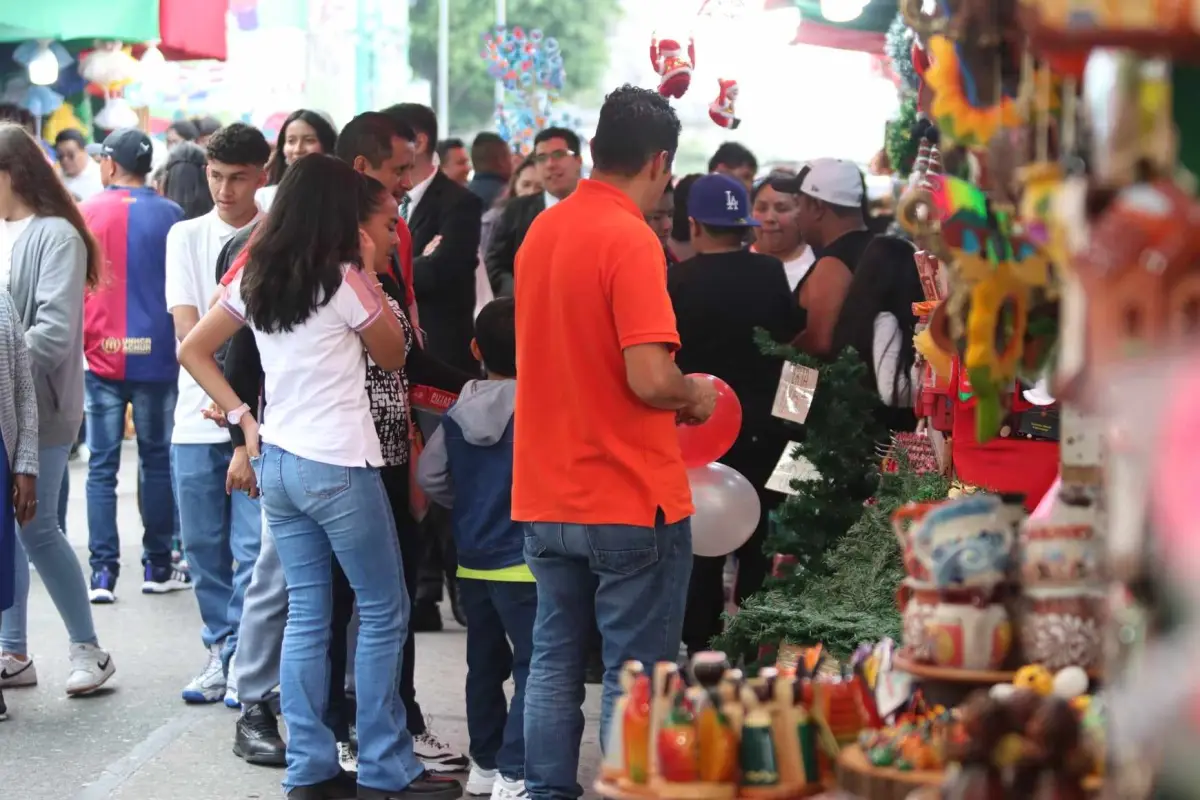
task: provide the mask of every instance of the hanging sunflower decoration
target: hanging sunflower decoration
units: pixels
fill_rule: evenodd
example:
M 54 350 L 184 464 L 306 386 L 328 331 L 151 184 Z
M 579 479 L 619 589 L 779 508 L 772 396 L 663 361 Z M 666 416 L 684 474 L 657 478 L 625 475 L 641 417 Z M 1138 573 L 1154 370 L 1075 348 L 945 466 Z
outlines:
M 1000 90 L 992 101 L 982 99 L 989 94 L 981 84 L 986 78 L 978 79 L 960 57 L 958 47 L 953 41 L 941 36 L 932 36 L 928 44 L 932 63 L 925 77 L 934 94 L 931 111 L 934 120 L 945 139 L 969 148 L 985 148 L 1001 128 L 1016 127 L 1021 122 L 1016 100 Z

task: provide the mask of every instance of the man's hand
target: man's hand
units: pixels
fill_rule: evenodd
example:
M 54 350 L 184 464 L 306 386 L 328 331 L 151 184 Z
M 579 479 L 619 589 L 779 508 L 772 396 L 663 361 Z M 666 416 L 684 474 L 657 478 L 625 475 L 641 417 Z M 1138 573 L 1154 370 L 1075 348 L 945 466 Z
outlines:
M 689 376 L 687 379 L 691 388 L 691 396 L 687 405 L 680 409 L 677 413 L 677 419 L 680 423 L 692 425 L 700 424 L 708 420 L 714 411 L 717 398 L 717 392 L 713 383 L 705 378 L 693 377 Z
M 422 255 L 425 256 L 429 256 L 435 252 L 442 240 L 442 236 L 439 234 L 434 237 L 427 245 L 424 249 Z
M 257 498 L 259 494 L 254 471 L 250 463 L 250 457 L 247 446 L 236 447 L 227 473 L 226 488 L 227 494 L 231 494 L 235 490 L 246 492 L 252 498 Z
M 214 402 L 209 407 L 201 412 L 203 417 L 213 422 L 219 427 L 224 428 L 228 427 L 228 422 L 224 411 Z
M 13 499 L 17 524 L 24 526 L 33 520 L 37 511 L 36 484 L 37 480 L 36 476 L 24 474 L 16 474 L 14 478 Z

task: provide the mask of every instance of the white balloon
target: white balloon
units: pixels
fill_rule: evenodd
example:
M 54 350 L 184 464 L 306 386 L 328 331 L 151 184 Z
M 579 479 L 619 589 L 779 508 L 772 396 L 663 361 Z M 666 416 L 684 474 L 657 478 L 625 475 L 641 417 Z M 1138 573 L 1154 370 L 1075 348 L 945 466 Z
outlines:
M 691 520 L 693 554 L 703 556 L 724 556 L 734 551 L 749 539 L 759 524 L 762 512 L 759 496 L 752 484 L 736 470 L 718 462 L 687 470 L 696 512 Z

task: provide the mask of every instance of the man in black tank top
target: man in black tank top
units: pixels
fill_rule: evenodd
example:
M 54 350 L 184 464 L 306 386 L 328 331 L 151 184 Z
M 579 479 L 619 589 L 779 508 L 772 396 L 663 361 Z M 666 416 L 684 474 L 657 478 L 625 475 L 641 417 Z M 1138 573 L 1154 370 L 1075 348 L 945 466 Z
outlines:
M 866 203 L 865 180 L 859 168 L 853 163 L 837 159 L 825 158 L 814 160 L 802 168 L 795 181 L 796 192 L 800 197 L 798 219 L 803 237 L 813 248 L 818 264 L 825 258 L 836 259 L 853 272 L 864 250 L 873 237 L 866 224 Z

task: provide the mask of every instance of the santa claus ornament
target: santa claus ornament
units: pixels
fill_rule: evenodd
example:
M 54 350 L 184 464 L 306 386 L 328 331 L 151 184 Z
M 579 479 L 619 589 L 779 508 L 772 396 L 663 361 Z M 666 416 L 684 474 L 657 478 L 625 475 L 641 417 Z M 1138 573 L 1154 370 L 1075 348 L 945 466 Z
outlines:
M 713 122 L 726 129 L 736 129 L 740 124 L 740 119 L 736 117 L 734 105 L 739 91 L 737 81 L 730 79 L 718 79 L 719 93 L 717 99 L 709 105 L 709 115 Z
M 651 62 L 660 79 L 658 90 L 660 94 L 666 97 L 681 98 L 690 86 L 691 77 L 695 64 L 695 52 L 694 41 L 689 37 L 686 55 L 678 41 L 673 39 L 658 40 L 656 36 L 652 36 L 650 48 Z

